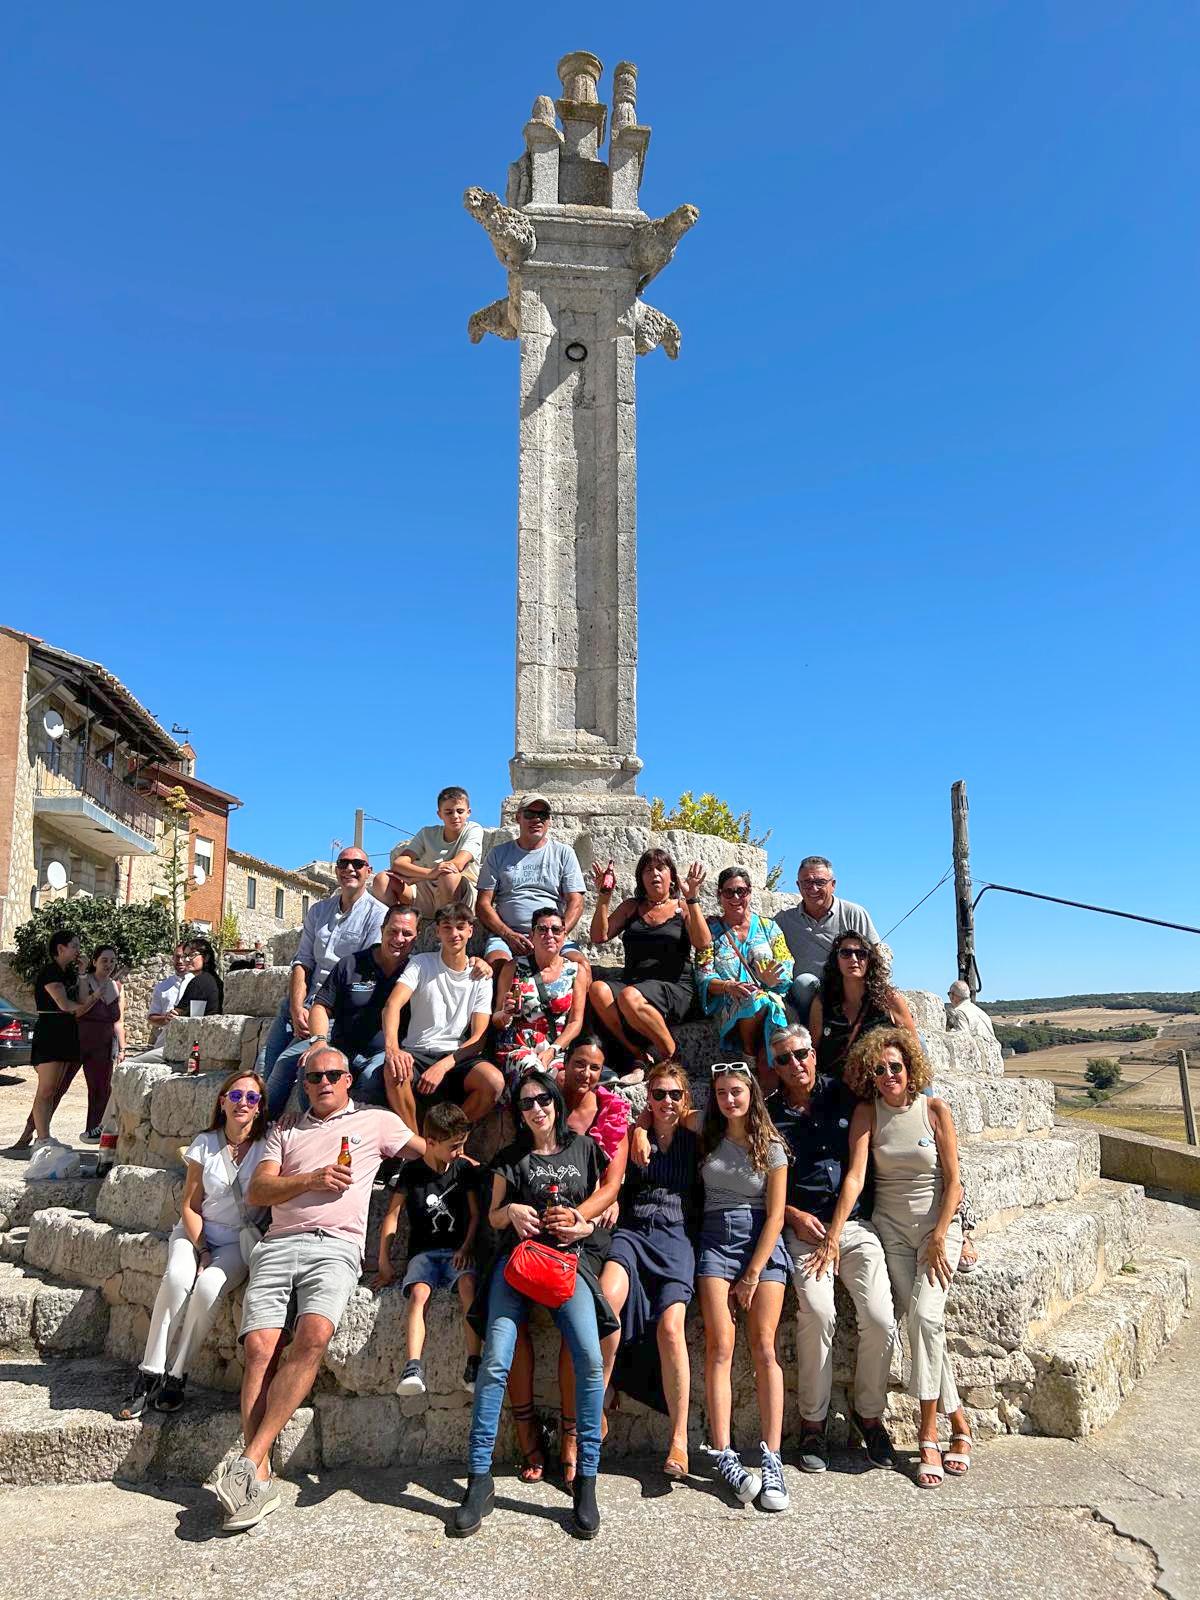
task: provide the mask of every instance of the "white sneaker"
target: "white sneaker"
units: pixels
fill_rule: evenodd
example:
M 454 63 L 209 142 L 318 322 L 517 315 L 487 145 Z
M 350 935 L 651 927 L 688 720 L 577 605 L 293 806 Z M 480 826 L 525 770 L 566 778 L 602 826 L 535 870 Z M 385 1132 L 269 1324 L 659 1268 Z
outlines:
M 761 1474 L 761 1496 L 760 1503 L 763 1510 L 770 1511 L 786 1511 L 790 1505 L 790 1498 L 784 1481 L 781 1458 L 779 1453 L 771 1451 L 763 1441 L 760 1446 L 762 1467 Z
M 256 1477 L 256 1470 L 253 1462 L 244 1456 L 239 1456 L 231 1463 L 225 1462 L 219 1467 L 214 1486 L 218 1499 L 228 1514 L 233 1515 L 241 1508 L 245 1501 L 250 1482 Z
M 280 1507 L 281 1499 L 274 1475 L 263 1481 L 254 1475 L 246 1492 L 246 1497 L 241 1507 L 226 1518 L 223 1524 L 224 1532 L 246 1531 L 256 1526 L 269 1514 Z
M 741 1504 L 748 1504 L 757 1498 L 761 1490 L 762 1480 L 759 1473 L 745 1468 L 737 1452 L 730 1446 L 714 1453 L 716 1471 Z

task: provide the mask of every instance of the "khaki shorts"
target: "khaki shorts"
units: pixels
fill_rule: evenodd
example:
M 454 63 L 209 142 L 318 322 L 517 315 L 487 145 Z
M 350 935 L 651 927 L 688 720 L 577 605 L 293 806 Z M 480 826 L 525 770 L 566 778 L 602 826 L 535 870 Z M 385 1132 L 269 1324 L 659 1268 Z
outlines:
M 474 911 L 476 902 L 476 886 L 480 864 L 471 859 L 463 869 L 455 901 L 465 905 Z M 417 910 L 422 918 L 431 919 L 436 911 L 435 892 L 437 880 L 427 879 L 414 882 Z
M 320 1231 L 261 1240 L 252 1253 L 244 1296 L 239 1341 L 255 1330 L 290 1328 L 299 1316 L 314 1314 L 327 1318 L 336 1328 L 361 1274 L 361 1255 L 357 1243 Z

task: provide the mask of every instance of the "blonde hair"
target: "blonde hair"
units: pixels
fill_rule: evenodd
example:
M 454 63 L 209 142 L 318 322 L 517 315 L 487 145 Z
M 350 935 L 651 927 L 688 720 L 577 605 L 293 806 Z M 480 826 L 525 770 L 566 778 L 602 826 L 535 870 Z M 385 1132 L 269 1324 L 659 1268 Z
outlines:
M 681 1123 L 694 1108 L 689 1077 L 681 1063 L 672 1058 L 655 1064 L 649 1072 L 646 1078 L 647 1101 L 649 1102 L 651 1089 L 662 1079 L 672 1079 L 683 1091 L 683 1098 L 679 1104 L 679 1118 Z
M 852 1048 L 845 1062 L 843 1080 L 860 1099 L 871 1100 L 878 1096 L 878 1083 L 874 1068 L 880 1063 L 887 1048 L 895 1048 L 902 1056 L 906 1069 L 906 1098 L 909 1105 L 926 1089 L 933 1085 L 933 1072 L 916 1036 L 906 1029 L 878 1027 L 869 1031 Z

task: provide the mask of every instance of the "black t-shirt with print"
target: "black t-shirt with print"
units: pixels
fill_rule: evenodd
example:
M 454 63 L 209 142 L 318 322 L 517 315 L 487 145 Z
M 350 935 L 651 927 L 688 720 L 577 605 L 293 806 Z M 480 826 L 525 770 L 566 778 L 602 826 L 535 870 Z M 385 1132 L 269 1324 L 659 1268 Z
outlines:
M 550 1187 L 558 1184 L 558 1204 L 577 1207 L 594 1192 L 608 1163 L 598 1144 L 586 1134 L 573 1134 L 557 1152 L 541 1154 L 514 1144 L 499 1153 L 493 1166 L 493 1173 L 505 1179 L 507 1186 L 503 1204 L 516 1203 L 533 1206 L 541 1213 L 551 1202 Z M 538 1238 L 559 1248 L 578 1251 L 580 1243 L 563 1246 L 551 1235 L 538 1234 Z M 515 1233 L 509 1228 L 504 1239 L 505 1249 L 515 1243 Z
M 444 1172 L 438 1173 L 423 1160 L 406 1164 L 389 1182 L 390 1189 L 406 1194 L 406 1213 L 409 1227 L 408 1246 L 410 1258 L 424 1251 L 439 1249 L 458 1250 L 465 1239 L 469 1224 L 469 1195 L 477 1186 L 480 1169 L 466 1158 L 460 1157 L 451 1162 Z
M 375 945 L 344 957 L 331 971 L 314 997 L 330 1014 L 332 1043 L 350 1056 L 378 1054 L 385 1046 L 382 1025 L 383 1010 L 407 963 L 402 960 L 391 975 L 386 974 L 375 959 L 381 945 Z M 402 1012 L 399 1037 L 404 1038 L 406 1017 Z

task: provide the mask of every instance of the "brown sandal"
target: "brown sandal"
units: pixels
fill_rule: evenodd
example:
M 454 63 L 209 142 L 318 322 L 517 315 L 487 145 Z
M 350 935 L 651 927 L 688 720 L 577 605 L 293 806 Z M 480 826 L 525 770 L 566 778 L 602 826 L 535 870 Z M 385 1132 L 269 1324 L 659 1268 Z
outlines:
M 517 1429 L 518 1443 L 521 1459 L 518 1469 L 518 1478 L 522 1483 L 531 1484 L 541 1482 L 544 1476 L 546 1464 L 546 1431 L 535 1415 L 533 1405 L 513 1407 L 514 1423 Z M 521 1436 L 525 1430 L 534 1433 L 537 1442 L 527 1448 Z
M 687 1452 L 672 1446 L 668 1453 L 663 1469 L 665 1475 L 670 1479 L 679 1480 L 689 1475 L 689 1461 Z

